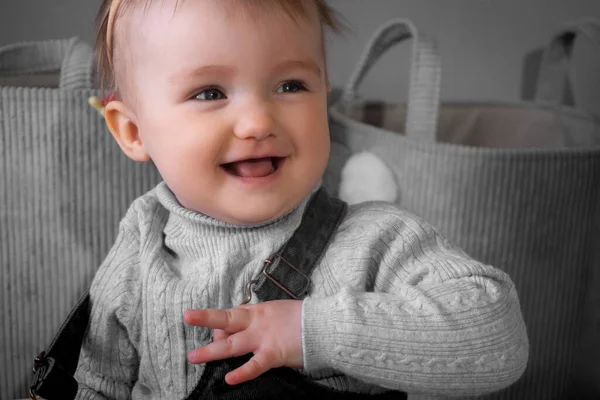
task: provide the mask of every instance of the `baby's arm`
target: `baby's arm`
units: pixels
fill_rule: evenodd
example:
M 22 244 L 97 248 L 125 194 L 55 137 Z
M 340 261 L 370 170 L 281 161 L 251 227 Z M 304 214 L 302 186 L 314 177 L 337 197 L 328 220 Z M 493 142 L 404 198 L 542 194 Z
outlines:
M 331 368 L 366 382 L 391 389 L 449 395 L 479 394 L 501 389 L 516 381 L 525 369 L 528 356 L 528 341 L 515 286 L 506 274 L 497 269 L 477 262 L 449 243 L 426 223 L 406 213 L 384 205 L 358 207 L 351 213 L 319 269 L 313 275 L 320 294 L 305 300 L 303 307 L 303 334 L 304 368 L 310 371 Z
M 79 388 L 76 399 L 130 399 L 132 386 L 136 379 L 138 366 L 138 356 L 135 344 L 139 335 L 139 315 L 138 308 L 140 291 L 138 281 L 136 264 L 138 259 L 137 254 L 139 249 L 138 236 L 135 229 L 128 228 L 125 219 L 121 224 L 116 242 L 94 278 L 90 291 L 91 301 L 90 325 L 83 342 L 77 370 L 75 376 L 79 384 Z

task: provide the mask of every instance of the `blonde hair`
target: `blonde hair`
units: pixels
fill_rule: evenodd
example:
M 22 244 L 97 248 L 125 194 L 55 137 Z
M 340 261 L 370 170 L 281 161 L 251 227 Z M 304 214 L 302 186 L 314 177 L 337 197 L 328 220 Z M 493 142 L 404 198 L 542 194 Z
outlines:
M 95 48 L 99 83 L 102 90 L 115 96 L 119 92 L 114 65 L 115 33 L 115 23 L 118 17 L 123 14 L 125 8 L 144 2 L 146 7 L 151 4 L 153 0 L 103 0 L 97 17 L 96 28 L 96 44 Z M 237 0 L 242 5 L 250 8 L 269 3 L 270 8 L 274 5 L 278 6 L 288 15 L 294 19 L 306 17 L 306 0 Z M 337 14 L 327 3 L 326 0 L 311 0 L 316 3 L 322 26 L 340 32 L 340 25 Z

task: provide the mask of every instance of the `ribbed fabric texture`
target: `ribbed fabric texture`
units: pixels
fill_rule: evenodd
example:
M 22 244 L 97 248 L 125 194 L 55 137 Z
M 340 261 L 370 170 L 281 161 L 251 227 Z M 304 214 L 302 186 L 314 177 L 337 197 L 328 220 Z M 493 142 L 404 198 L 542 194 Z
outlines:
M 305 372 L 314 373 L 318 380 L 337 389 L 365 392 L 381 391 L 380 387 L 399 390 L 459 395 L 487 392 L 504 387 L 517 380 L 527 363 L 528 341 L 514 285 L 506 274 L 469 258 L 439 235 L 425 222 L 388 204 L 374 203 L 350 208 L 336 235 L 312 275 L 312 290 L 303 307 L 302 332 Z M 270 224 L 254 227 L 233 226 L 181 208 L 163 182 L 152 192 L 136 201 L 122 222 L 118 239 L 96 276 L 90 293 L 93 306 L 90 331 L 83 345 L 77 376 L 81 384 L 78 399 L 96 399 L 98 391 L 108 398 L 127 399 L 133 382 L 132 398 L 181 399 L 194 388 L 205 365 L 192 366 L 186 362 L 187 351 L 210 342 L 210 329 L 186 326 L 181 322 L 185 309 L 226 308 L 240 304 L 245 297 L 247 283 L 260 273 L 263 261 L 289 238 L 300 222 L 306 201 L 288 215 Z M 350 377 L 326 378 L 341 373 Z
M 60 69 L 59 87 L 64 90 L 89 89 L 94 88 L 95 78 L 95 60 L 93 54 L 93 50 L 90 45 L 75 38 L 68 40 L 69 45 Z
M 118 222 L 133 199 L 150 189 L 160 180 L 152 165 L 135 164 L 122 155 L 98 113 L 88 105 L 88 97 L 98 94 L 93 89 L 93 59 L 91 46 L 76 38 L 15 44 L 0 48 L 0 76 L 24 76 L 49 72 L 58 74 L 59 89 L 4 87 L 0 88 L 0 221 L 0 289 L 2 318 L 5 322 L 0 329 L 0 400 L 26 397 L 34 357 L 48 345 L 77 299 L 85 290 L 116 236 Z
M 116 236 L 118 222 L 132 201 L 159 182 L 159 176 L 151 165 L 134 164 L 124 156 L 106 129 L 102 118 L 86 103 L 92 91 L 66 91 L 50 89 L 1 88 L 0 93 L 0 173 L 2 177 L 0 193 L 0 288 L 2 320 L 6 322 L 0 329 L 0 399 L 25 398 L 30 377 L 33 357 L 47 346 L 81 293 L 85 290 Z

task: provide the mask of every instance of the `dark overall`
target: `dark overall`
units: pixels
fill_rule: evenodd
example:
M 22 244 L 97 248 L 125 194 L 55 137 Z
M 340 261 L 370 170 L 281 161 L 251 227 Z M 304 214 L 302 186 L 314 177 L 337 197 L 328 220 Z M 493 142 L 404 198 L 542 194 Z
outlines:
M 329 243 L 345 213 L 346 203 L 329 196 L 322 188 L 313 197 L 309 203 L 299 227 L 280 251 L 266 260 L 261 275 L 248 285 L 248 301 L 253 291 L 260 301 L 269 301 L 279 299 L 303 299 L 310 290 L 310 276 Z M 224 378 L 226 374 L 249 360 L 252 354 L 244 356 L 206 363 L 205 369 L 196 387 L 185 399 L 189 400 L 202 399 L 244 400 L 257 399 L 303 399 L 314 397 L 333 399 L 361 399 L 365 398 L 387 399 L 406 399 L 406 393 L 389 391 L 376 395 L 369 395 L 338 391 L 317 383 L 293 369 L 285 367 L 272 369 L 253 380 L 234 386 L 228 385 Z M 81 345 L 89 319 L 89 293 L 86 293 L 73 310 L 47 351 L 40 354 L 34 362 L 34 377 L 30 391 L 33 399 L 35 394 L 48 400 L 73 399 L 77 391 L 77 383 L 73 377 L 77 364 Z

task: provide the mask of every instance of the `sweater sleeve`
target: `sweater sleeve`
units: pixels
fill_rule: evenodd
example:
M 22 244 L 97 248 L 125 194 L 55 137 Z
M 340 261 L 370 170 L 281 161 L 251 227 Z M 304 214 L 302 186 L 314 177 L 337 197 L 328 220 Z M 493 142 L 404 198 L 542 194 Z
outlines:
M 121 223 L 116 241 L 97 273 L 90 288 L 91 310 L 89 327 L 83 342 L 75 377 L 79 384 L 76 399 L 130 399 L 132 387 L 136 380 L 139 361 L 136 348 L 139 341 L 140 322 L 139 317 L 140 293 L 138 272 L 139 230 L 127 216 Z
M 450 243 L 427 223 L 409 214 L 388 206 L 366 205 L 349 215 L 324 258 L 316 276 L 317 284 L 330 289 L 306 299 L 303 305 L 303 335 L 304 367 L 309 372 L 330 368 L 367 383 L 386 388 L 414 393 L 424 393 L 454 396 L 477 395 L 505 388 L 517 380 L 525 369 L 528 357 L 528 340 L 515 287 L 507 274 L 491 266 L 478 262 Z

